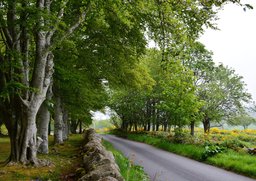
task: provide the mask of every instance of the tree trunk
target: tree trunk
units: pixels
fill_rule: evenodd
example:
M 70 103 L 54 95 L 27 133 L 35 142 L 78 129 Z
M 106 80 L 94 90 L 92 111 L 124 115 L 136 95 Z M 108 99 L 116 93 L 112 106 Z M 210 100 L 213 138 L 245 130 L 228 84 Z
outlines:
M 159 124 L 157 122 L 156 127 L 156 131 L 159 131 Z
M 190 133 L 193 137 L 194 135 L 194 133 L 195 123 L 196 122 L 192 121 L 190 123 Z
M 204 121 L 203 119 L 204 133 L 209 133 L 210 131 L 210 119 L 207 117 L 205 117 Z
M 55 103 L 54 116 L 55 114 L 54 119 L 54 143 L 57 144 L 62 144 L 63 142 L 63 114 L 61 104 L 61 100 L 59 96 L 58 95 L 55 99 L 56 101 Z
M 39 153 L 48 154 L 48 132 L 50 117 L 50 113 L 46 104 L 44 103 L 43 103 L 39 110 L 37 117 L 38 132 L 38 136 L 43 140 L 42 144 L 40 145 L 38 151 Z
M 159 118 L 160 114 L 159 116 L 159 111 L 160 110 L 156 109 L 156 131 L 159 131 L 160 121 L 160 116 Z
M 150 109 L 151 104 L 149 99 L 147 102 L 146 112 L 147 126 L 147 131 L 150 131 L 151 125 L 151 112 L 150 111 L 151 107 Z
M 64 141 L 68 139 L 69 130 L 68 121 L 68 113 L 65 109 L 63 112 L 63 139 Z
M 24 142 L 21 148 L 21 157 L 20 159 L 22 163 L 25 163 L 27 161 L 29 161 L 31 163 L 37 164 L 37 150 L 39 146 L 39 141 L 37 144 L 37 133 L 36 122 L 36 118 L 37 110 L 35 110 L 31 109 L 33 110 L 28 110 L 27 123 L 28 123 L 25 127 L 24 133 L 25 131 L 24 138 Z
M 82 120 L 79 120 L 79 134 L 82 134 Z
M 134 124 L 134 128 L 136 132 L 138 131 L 138 127 L 136 121 Z
M 49 111 L 48 108 L 47 102 L 52 99 L 52 86 L 50 86 L 47 93 L 47 97 L 46 101 L 42 104 L 37 115 L 37 119 L 38 135 L 42 140 L 42 144 L 39 146 L 38 151 L 39 153 L 48 154 L 48 137 L 50 121 L 51 116 Z
M 78 132 L 76 132 L 79 122 L 78 120 L 74 120 L 72 121 L 71 119 L 70 130 L 72 134 L 76 134 Z
M 49 121 L 48 128 L 48 136 L 51 135 L 51 129 L 52 131 L 51 126 L 51 116 Z
M 144 127 L 144 131 L 148 130 L 147 129 L 147 125 L 145 123 Z
M 152 125 L 153 125 L 152 128 L 153 131 L 156 131 L 156 105 L 155 107 L 156 101 L 154 99 L 152 100 L 151 109 Z
M 151 122 L 148 122 L 147 127 L 147 131 L 150 131 L 151 124 L 149 123 Z
M 155 126 L 156 128 L 155 123 L 156 122 L 153 122 L 152 125 L 152 131 L 155 131 Z
M 164 130 L 166 133 L 167 129 L 167 122 L 165 122 L 164 125 Z
M 38 148 L 41 143 L 41 139 L 37 138 L 36 118 L 36 109 L 29 108 L 23 108 L 27 110 L 20 110 L 22 114 L 15 114 L 17 115 L 12 114 L 12 116 L 9 116 L 8 122 L 6 127 L 7 127 L 10 138 L 11 147 L 11 151 L 9 159 L 9 161 L 13 162 L 30 163 L 37 165 L 38 164 L 37 153 Z

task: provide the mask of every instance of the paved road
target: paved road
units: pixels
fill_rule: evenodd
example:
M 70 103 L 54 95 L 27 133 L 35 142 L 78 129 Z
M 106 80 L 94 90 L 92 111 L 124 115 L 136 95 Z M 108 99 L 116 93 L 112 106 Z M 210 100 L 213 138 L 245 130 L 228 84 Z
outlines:
M 180 156 L 161 150 L 145 144 L 127 140 L 111 135 L 103 135 L 104 139 L 112 143 L 115 148 L 123 152 L 123 153 L 137 164 L 143 166 L 145 171 L 148 173 L 152 181 L 254 181 L 256 180 L 239 175 L 205 164 Z

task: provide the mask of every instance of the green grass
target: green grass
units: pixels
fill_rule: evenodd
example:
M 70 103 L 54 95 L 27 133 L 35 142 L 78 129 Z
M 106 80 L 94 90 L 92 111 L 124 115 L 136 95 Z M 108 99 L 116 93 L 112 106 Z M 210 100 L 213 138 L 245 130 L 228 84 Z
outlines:
M 4 162 L 8 158 L 10 150 L 9 138 L 7 137 L 0 137 L 0 163 Z
M 256 178 L 256 156 L 254 156 L 244 153 L 238 153 L 232 150 L 228 150 L 227 152 L 219 154 L 216 155 L 207 159 L 207 162 L 213 165 L 224 168 L 228 170 L 234 171 L 234 172 L 249 176 L 250 177 Z
M 178 144 L 169 142 L 166 140 L 165 139 L 147 135 L 143 134 L 128 134 L 127 137 L 128 139 L 132 140 L 146 143 L 170 152 L 176 153 L 182 155 L 196 160 L 200 160 L 202 159 L 202 155 L 204 151 L 204 148 L 197 145 L 182 144 Z
M 82 143 L 83 139 L 81 135 L 73 135 L 68 138 L 70 139 L 64 143 L 66 144 L 55 146 L 53 144 L 53 136 L 49 137 L 49 146 L 50 144 L 49 151 L 50 151 L 48 155 L 37 155 L 41 159 L 47 159 L 53 164 L 49 167 L 38 167 L 38 168 L 30 166 L 27 167 L 22 165 L 6 166 L 5 167 L 1 166 L 0 167 L 1 172 L 5 174 L 0 174 L 0 180 L 7 180 L 5 181 L 14 180 L 28 181 L 32 180 L 49 181 L 47 180 L 56 181 L 63 180 L 62 177 L 69 174 L 74 172 L 80 165 L 82 159 L 79 154 L 79 150 Z M 10 147 L 9 142 L 9 137 L 0 138 L 0 163 L 6 160 L 9 154 Z
M 256 178 L 256 156 L 250 155 L 244 152 L 236 152 L 230 149 L 227 149 L 223 152 L 207 158 L 203 160 L 203 154 L 205 150 L 204 146 L 202 145 L 183 144 L 173 143 L 164 138 L 159 137 L 150 135 L 143 133 L 123 133 L 125 132 L 120 133 L 115 131 L 111 132 L 119 136 L 132 140 L 146 143 L 167 151 L 174 153 L 194 159 L 203 162 L 235 172 L 249 177 Z
M 141 166 L 135 165 L 133 164 L 133 160 L 130 160 L 127 158 L 120 152 L 115 149 L 114 148 L 111 143 L 107 142 L 108 141 L 103 141 L 103 145 L 104 145 L 106 149 L 112 152 L 118 165 L 120 169 L 121 174 L 126 181 L 149 181 L 149 179 L 148 177 Z

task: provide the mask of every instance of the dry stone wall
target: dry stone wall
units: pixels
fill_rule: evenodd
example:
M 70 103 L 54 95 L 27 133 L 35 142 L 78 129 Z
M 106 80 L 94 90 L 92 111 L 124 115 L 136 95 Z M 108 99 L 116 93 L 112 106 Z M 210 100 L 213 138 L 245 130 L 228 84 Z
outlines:
M 102 145 L 101 141 L 101 137 L 95 133 L 96 132 L 92 129 L 88 129 L 84 134 L 85 144 L 83 148 L 83 165 L 85 170 L 84 175 L 78 180 L 81 181 L 124 181 L 120 173 L 119 166 L 115 163 L 115 159 L 112 153 L 106 150 L 104 146 Z

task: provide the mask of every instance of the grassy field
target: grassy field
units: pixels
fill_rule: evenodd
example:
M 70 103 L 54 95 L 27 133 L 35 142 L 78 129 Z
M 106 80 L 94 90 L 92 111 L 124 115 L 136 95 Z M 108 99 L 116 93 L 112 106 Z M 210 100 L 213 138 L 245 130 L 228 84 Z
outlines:
M 247 152 L 247 148 L 254 148 L 256 145 L 256 130 L 246 130 L 242 131 L 234 130 L 229 131 L 227 130 L 220 130 L 216 128 L 212 130 L 210 134 L 203 134 L 201 130 L 197 130 L 196 136 L 192 137 L 186 131 L 181 135 L 177 139 L 173 133 L 159 132 L 133 132 L 129 133 L 119 132 L 115 132 L 113 133 L 131 140 L 132 140 L 146 143 L 165 150 L 197 160 L 203 162 L 210 164 L 241 174 L 254 178 L 256 178 L 256 155 L 252 155 Z
M 109 142 L 105 141 L 104 140 L 103 144 L 107 150 L 111 151 L 113 154 L 118 165 L 120 169 L 120 171 L 123 177 L 127 181 L 149 181 L 149 179 L 147 175 L 145 173 L 142 167 L 133 164 L 132 160 L 130 160 L 127 158 L 120 152 L 115 149 L 114 148 Z
M 45 159 L 49 160 L 52 164 L 48 167 L 38 167 L 38 168 L 30 166 L 17 165 L 0 167 L 0 180 L 4 180 L 9 181 L 13 180 L 18 181 L 26 181 L 37 180 L 44 181 L 52 180 L 50 181 L 68 180 L 72 181 L 72 179 L 76 180 L 76 178 L 73 178 L 76 168 L 79 168 L 82 159 L 79 154 L 79 150 L 82 143 L 83 139 L 81 135 L 72 135 L 69 139 L 65 144 L 57 146 L 53 146 L 53 137 L 50 137 L 50 153 L 47 155 L 39 155 L 39 159 Z M 0 163 L 6 160 L 9 154 L 10 147 L 9 145 L 9 141 L 8 137 L 3 137 L 5 138 L 0 137 Z

